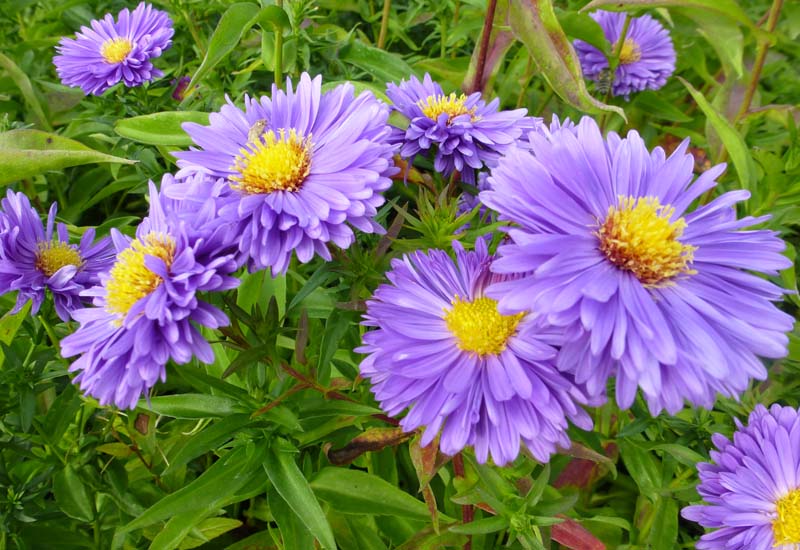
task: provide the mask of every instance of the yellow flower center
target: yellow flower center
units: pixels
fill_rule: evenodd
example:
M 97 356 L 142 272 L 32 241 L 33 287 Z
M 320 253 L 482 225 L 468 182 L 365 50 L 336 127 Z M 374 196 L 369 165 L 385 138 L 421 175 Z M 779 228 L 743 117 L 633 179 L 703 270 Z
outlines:
M 508 339 L 515 333 L 518 324 L 525 314 L 521 313 L 513 315 L 502 315 L 498 312 L 496 300 L 490 298 L 482 297 L 469 302 L 457 298 L 452 301 L 452 309 L 446 312 L 444 319 L 447 327 L 457 339 L 459 349 L 464 351 L 473 352 L 481 356 L 501 353 L 506 347 Z
M 773 530 L 775 542 L 775 546 L 783 544 L 800 544 L 800 488 L 793 490 L 777 501 L 776 505 L 777 509 L 777 517 L 773 523 Z
M 59 241 L 53 242 L 38 242 L 38 248 L 39 250 L 35 262 L 35 267 L 49 278 L 63 267 L 68 265 L 72 265 L 78 267 L 82 266 L 82 259 L 77 249 L 67 243 Z
M 626 38 L 620 51 L 619 58 L 620 65 L 627 65 L 639 61 L 641 58 L 641 51 L 638 44 L 632 38 Z M 615 51 L 618 46 L 618 41 L 614 46 L 612 51 Z
M 133 48 L 132 44 L 128 39 L 121 37 L 116 37 L 118 38 L 109 39 L 104 42 L 101 47 L 101 54 L 107 63 L 115 64 L 124 61 L 132 49 Z
M 445 112 L 448 116 L 448 122 L 458 115 L 470 114 L 473 121 L 477 119 L 474 115 L 476 108 L 468 108 L 464 105 L 468 97 L 462 93 L 459 97 L 454 92 L 448 96 L 442 95 L 430 96 L 417 102 L 423 113 L 427 117 L 433 120 L 438 120 L 439 116 Z
M 620 197 L 618 206 L 609 208 L 607 216 L 596 233 L 600 241 L 600 249 L 612 263 L 619 268 L 631 271 L 644 285 L 652 286 L 681 273 L 691 274 L 696 273 L 687 266 L 692 262 L 695 247 L 681 243 L 678 239 L 687 225 L 682 218 L 670 222 L 675 209 L 670 206 L 662 206 L 655 197 Z
M 118 254 L 115 263 L 110 272 L 106 287 L 106 310 L 111 313 L 116 313 L 122 320 L 137 301 L 154 291 L 162 283 L 162 278 L 146 267 L 145 262 L 145 257 L 150 256 L 161 258 L 169 269 L 173 260 L 175 249 L 175 243 L 172 238 L 161 233 L 152 232 L 141 239 L 134 240 L 129 247 Z
M 310 136 L 302 139 L 293 128 L 288 133 L 280 128 L 278 136 L 271 129 L 256 139 L 249 142 L 248 147 L 240 149 L 240 155 L 236 157 L 233 169 L 239 172 L 238 176 L 230 177 L 235 183 L 233 187 L 250 194 L 263 194 L 275 191 L 298 191 L 310 170 L 312 145 Z

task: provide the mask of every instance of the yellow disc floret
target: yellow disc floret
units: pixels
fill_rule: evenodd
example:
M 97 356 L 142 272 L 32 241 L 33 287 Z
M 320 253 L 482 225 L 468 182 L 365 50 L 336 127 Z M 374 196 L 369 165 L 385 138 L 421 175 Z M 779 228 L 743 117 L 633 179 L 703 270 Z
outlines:
M 128 39 L 121 37 L 116 37 L 118 38 L 109 39 L 102 43 L 100 52 L 105 61 L 112 64 L 119 63 L 125 60 L 128 55 L 131 51 L 133 47 L 132 43 Z
M 421 109 L 425 116 L 433 120 L 438 120 L 439 116 L 444 113 L 448 115 L 448 122 L 457 116 L 470 114 L 473 121 L 478 118 L 474 115 L 476 108 L 467 108 L 465 104 L 467 96 L 463 94 L 459 96 L 452 92 L 449 96 L 441 95 L 433 95 L 418 101 L 417 104 Z
M 777 512 L 777 517 L 773 522 L 773 530 L 775 542 L 775 546 L 791 544 L 800 544 L 800 488 L 793 490 L 778 500 L 776 504 Z
M 688 267 L 692 260 L 696 247 L 684 244 L 678 240 L 687 224 L 682 217 L 670 222 L 675 210 L 670 206 L 662 206 L 656 197 L 620 197 L 618 206 L 609 208 L 608 213 L 596 234 L 600 242 L 600 249 L 613 264 L 622 269 L 631 271 L 644 285 L 653 286 L 682 273 L 689 274 L 695 273 Z
M 110 272 L 106 287 L 106 310 L 123 318 L 137 301 L 154 291 L 162 283 L 162 278 L 148 268 L 145 264 L 145 257 L 150 256 L 160 258 L 170 268 L 174 257 L 175 243 L 172 238 L 162 233 L 153 232 L 140 239 L 134 240 L 129 247 L 118 254 L 115 263 Z
M 512 315 L 502 315 L 498 312 L 496 300 L 484 297 L 478 298 L 471 302 L 463 301 L 457 297 L 452 301 L 452 308 L 446 311 L 444 318 L 447 327 L 456 338 L 459 349 L 483 356 L 489 354 L 499 354 L 505 349 L 509 338 L 514 335 L 519 322 L 524 317 L 524 313 Z
M 639 61 L 641 58 L 641 51 L 639 46 L 632 38 L 626 38 L 621 47 L 619 57 L 619 61 L 621 65 L 627 65 Z M 617 43 L 612 51 L 616 51 Z
M 271 129 L 256 139 L 249 142 L 248 147 L 240 149 L 240 155 L 236 157 L 233 169 L 240 174 L 231 178 L 235 183 L 231 186 L 249 194 L 264 194 L 276 191 L 298 191 L 310 171 L 312 146 L 310 137 L 301 138 L 293 128 L 287 133 L 285 129 L 280 129 L 277 135 Z
M 82 264 L 82 259 L 78 250 L 73 246 L 60 241 L 50 242 L 42 241 L 38 243 L 38 251 L 35 262 L 35 267 L 49 278 L 63 267 L 69 265 L 75 266 L 79 268 Z

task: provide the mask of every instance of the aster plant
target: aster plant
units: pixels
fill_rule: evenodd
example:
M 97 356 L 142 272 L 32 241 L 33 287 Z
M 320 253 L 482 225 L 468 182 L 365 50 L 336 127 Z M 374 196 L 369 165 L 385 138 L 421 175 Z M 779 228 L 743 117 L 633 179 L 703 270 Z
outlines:
M 230 101 L 210 117 L 210 125 L 185 123 L 183 127 L 197 146 L 174 155 L 179 158 L 178 178 L 197 173 L 225 179 L 229 184 L 219 193 L 220 215 L 237 226 L 238 246 L 251 270 L 270 268 L 274 275 L 285 273 L 294 252 L 300 262 L 308 262 L 316 255 L 331 260 L 328 242 L 346 250 L 355 240 L 351 226 L 365 233 L 382 232 L 382 228 L 374 219 L 384 199 L 381 193 L 391 185 L 390 176 L 398 171 L 392 161 L 393 146 L 389 143 L 388 108 L 367 91 L 355 96 L 352 84 L 343 84 L 323 93 L 321 77 L 311 78 L 304 72 L 295 90 L 288 78 L 286 92 L 273 85 L 271 97 L 246 98 L 244 111 Z
M 83 26 L 75 38 L 63 37 L 56 48 L 57 54 L 53 59 L 58 74 L 64 85 L 81 88 L 86 95 L 101 95 L 109 88 L 121 82 L 128 87 L 134 87 L 162 76 L 163 72 L 154 67 L 151 59 L 159 57 L 170 47 L 173 34 L 172 22 L 166 12 L 154 9 L 152 5 L 142 2 L 132 12 L 126 7 L 119 13 L 116 21 L 111 14 L 106 14 L 103 19 L 90 21 L 91 28 Z
M 100 277 L 101 284 L 83 293 L 94 298 L 94 306 L 75 312 L 73 316 L 80 324 L 79 328 L 61 341 L 61 352 L 64 357 L 81 356 L 70 366 L 70 371 L 79 373 L 74 380 L 84 392 L 98 399 L 102 405 L 113 404 L 121 408 L 134 408 L 141 397 L 159 380 L 166 380 L 165 365 L 170 358 L 178 363 L 186 363 L 194 356 L 208 364 L 215 359 L 210 346 L 197 327 L 216 328 L 228 324 L 227 315 L 200 298 L 199 292 L 221 291 L 237 287 L 239 280 L 229 275 L 238 268 L 228 234 L 230 227 L 219 218 L 215 201 L 174 201 L 158 191 L 150 182 L 150 214 L 139 225 L 133 240 L 112 229 L 116 258 L 112 268 Z M 166 174 L 161 187 L 175 185 L 172 176 Z
M 692 210 L 690 206 L 697 198 L 713 189 L 726 166 L 720 164 L 693 178 L 693 158 L 686 153 L 687 140 L 668 158 L 659 146 L 650 152 L 635 130 L 622 138 L 613 133 L 604 139 L 596 123 L 587 116 L 575 128 L 556 128 L 545 134 L 530 134 L 530 150 L 518 149 L 508 154 L 489 177 L 490 190 L 482 192 L 479 198 L 515 226 L 508 230 L 509 242 L 500 246 L 492 270 L 499 274 L 525 274 L 493 285 L 486 294 L 498 300 L 502 315 L 532 310 L 549 323 L 565 330 L 565 341 L 557 358 L 560 370 L 571 373 L 594 395 L 602 394 L 610 377 L 615 377 L 617 403 L 624 408 L 630 407 L 640 386 L 653 415 L 662 410 L 675 414 L 685 402 L 711 408 L 718 393 L 738 397 L 753 379 L 765 379 L 767 372 L 759 357 L 778 358 L 785 356 L 793 319 L 772 303 L 782 300 L 783 290 L 757 274 L 775 275 L 792 264 L 781 252 L 786 246 L 774 231 L 751 229 L 769 216 L 737 218 L 734 206 L 749 197 L 747 190 L 730 191 Z
M 25 194 L 8 189 L 6 197 L 0 203 L 0 289 L 0 293 L 17 291 L 17 302 L 11 313 L 17 312 L 30 300 L 32 314 L 38 314 L 48 290 L 53 297 L 56 314 L 64 321 L 68 321 L 73 312 L 85 306 L 86 298 L 81 298 L 81 292 L 99 283 L 99 274 L 109 269 L 114 258 L 109 238 L 95 239 L 95 230 L 90 228 L 85 231 L 77 244 L 70 243 L 67 227 L 62 223 L 56 224 L 57 203 L 51 205 L 45 225 Z
M 448 94 L 426 73 L 421 83 L 414 75 L 398 84 L 388 83 L 386 94 L 392 102 L 392 109 L 408 119 L 408 127 L 404 129 L 393 127 L 391 141 L 400 145 L 400 154 L 403 158 L 412 159 L 418 154 L 430 154 L 434 151 L 434 169 L 447 177 L 458 170 L 464 182 L 476 184 L 475 171 L 494 164 L 524 133 L 537 127 L 540 120 L 526 116 L 527 109 L 504 111 L 499 110 L 499 98 L 487 104 L 479 91 L 469 95 L 452 93 Z
M 618 53 L 618 59 L 614 60 L 616 67 L 611 76 L 607 74 L 610 69 L 609 59 L 601 50 L 583 40 L 575 40 L 574 45 L 585 77 L 596 81 L 611 78 L 611 91 L 614 96 L 624 96 L 627 100 L 631 93 L 642 91 L 646 89 L 657 90 L 664 86 L 667 80 L 675 70 L 676 54 L 670 35 L 660 22 L 649 15 L 631 18 L 621 44 L 620 43 L 628 14 L 617 12 L 597 11 L 589 15 L 600 25 L 613 53 Z
M 713 530 L 702 536 L 695 546 L 699 550 L 795 550 L 800 547 L 800 422 L 800 411 L 794 408 L 775 404 L 768 408 L 757 404 L 744 427 L 737 419 L 733 441 L 718 433 L 711 438 L 716 449 L 711 451 L 712 462 L 698 464 L 700 482 L 697 489 L 705 503 L 686 507 L 682 511 L 683 517 Z
M 443 249 L 412 253 L 393 261 L 387 276 L 389 283 L 381 285 L 368 302 L 363 325 L 377 328 L 363 335 L 364 345 L 355 350 L 369 355 L 360 364 L 361 375 L 370 380 L 376 398 L 387 413 L 397 415 L 409 409 L 399 424 L 408 432 L 424 427 L 421 444 L 427 445 L 440 435 L 439 450 L 452 456 L 467 446 L 473 446 L 478 462 L 485 462 L 489 455 L 497 465 L 504 465 L 518 456 L 522 442 L 539 461 L 547 462 L 558 447 L 569 447 L 568 420 L 585 429 L 591 429 L 592 421 L 580 406 L 587 401 L 581 389 L 567 376 L 554 367 L 559 334 L 540 325 L 527 311 L 504 316 L 497 310 L 497 300 L 484 295 L 490 283 L 507 278 L 492 274 L 489 268 L 492 260 L 483 241 L 478 239 L 475 251 L 468 252 L 454 242 L 455 262 Z

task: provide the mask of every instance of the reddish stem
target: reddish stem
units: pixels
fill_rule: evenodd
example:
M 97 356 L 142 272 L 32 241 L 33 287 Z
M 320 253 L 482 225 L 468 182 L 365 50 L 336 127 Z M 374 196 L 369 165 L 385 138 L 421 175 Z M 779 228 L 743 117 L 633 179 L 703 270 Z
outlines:
M 493 25 L 493 22 L 496 9 L 497 0 L 488 0 L 487 14 L 483 29 L 474 81 L 469 92 L 472 93 L 482 90 L 483 77 Z
M 460 452 L 452 458 L 453 467 L 455 476 L 461 478 L 465 477 L 463 458 Z M 474 517 L 474 509 L 472 505 L 462 505 L 462 523 L 466 524 L 473 521 Z M 471 536 L 468 536 L 468 541 L 463 545 L 463 550 L 471 550 Z

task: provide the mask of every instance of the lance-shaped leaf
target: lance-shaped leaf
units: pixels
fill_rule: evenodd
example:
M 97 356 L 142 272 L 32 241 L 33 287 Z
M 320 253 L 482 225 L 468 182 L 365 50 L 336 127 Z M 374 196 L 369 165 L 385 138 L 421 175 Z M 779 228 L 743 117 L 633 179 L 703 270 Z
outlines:
M 559 23 L 550 0 L 521 0 L 511 2 L 509 12 L 509 21 L 513 33 L 526 47 L 531 56 L 537 64 L 543 76 L 558 95 L 565 101 L 576 108 L 588 113 L 597 114 L 607 111 L 616 113 L 627 120 L 623 110 L 618 107 L 605 104 L 590 95 L 585 83 L 578 58 L 573 47 Z
M 183 122 L 195 122 L 204 125 L 208 125 L 208 113 L 192 111 L 167 111 L 121 119 L 116 122 L 114 129 L 117 134 L 126 138 L 142 143 L 153 145 L 182 146 L 189 146 L 194 144 L 193 140 L 182 128 Z
M 0 173 L 0 184 L 6 184 L 52 170 L 59 170 L 69 167 L 87 164 L 104 163 L 134 164 L 136 161 L 118 157 L 99 152 L 79 142 L 54 134 L 32 129 L 21 129 L 0 133 L 0 165 L 3 169 Z

